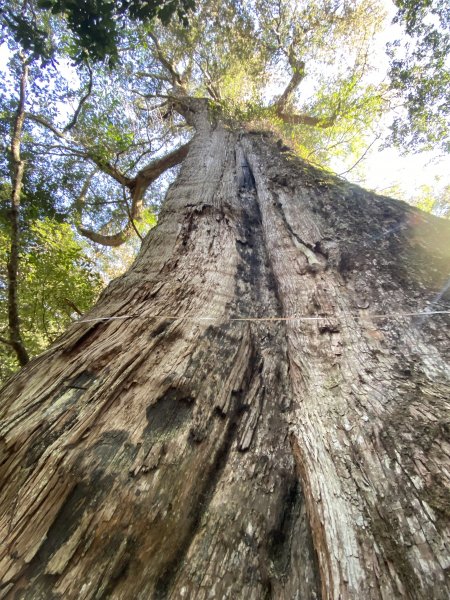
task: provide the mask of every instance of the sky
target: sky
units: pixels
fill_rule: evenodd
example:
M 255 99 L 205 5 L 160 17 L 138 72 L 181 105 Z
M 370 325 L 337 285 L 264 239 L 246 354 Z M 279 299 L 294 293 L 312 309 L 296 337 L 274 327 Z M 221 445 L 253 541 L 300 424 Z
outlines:
M 356 169 L 345 174 L 345 178 L 379 193 L 393 196 L 403 200 L 419 195 L 422 186 L 429 186 L 438 192 L 450 183 L 450 155 L 443 155 L 442 151 L 424 152 L 415 154 L 401 155 L 397 148 L 392 147 L 384 148 L 381 140 L 374 144 L 358 165 Z M 386 42 L 403 37 L 399 26 L 392 24 L 392 20 L 396 12 L 396 8 L 391 0 L 382 0 L 386 11 L 386 25 L 382 32 L 377 36 L 376 45 L 377 60 L 379 61 L 379 72 L 382 76 L 388 69 L 388 59 L 385 52 Z M 334 169 L 338 172 L 346 170 L 342 165 L 336 164 Z M 385 119 L 387 124 L 391 119 L 390 115 L 386 115 Z

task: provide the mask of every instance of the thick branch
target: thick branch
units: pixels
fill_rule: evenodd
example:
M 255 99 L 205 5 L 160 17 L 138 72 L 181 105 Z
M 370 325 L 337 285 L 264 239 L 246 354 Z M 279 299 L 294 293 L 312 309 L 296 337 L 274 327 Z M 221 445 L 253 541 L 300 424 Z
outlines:
M 101 170 L 115 179 L 120 185 L 130 186 L 133 180 L 125 175 L 116 167 L 110 163 L 100 158 L 94 153 L 88 149 L 85 149 L 84 157 L 93 161 Z M 58 130 L 52 123 L 42 116 L 27 112 L 25 114 L 26 118 L 32 120 L 50 130 L 55 135 L 61 139 L 68 140 L 66 133 L 66 130 L 62 131 Z
M 92 241 L 101 245 L 112 247 L 117 247 L 123 244 L 130 238 L 134 231 L 132 224 L 129 221 L 126 226 L 123 229 L 123 230 L 115 234 L 106 235 L 81 227 L 78 228 L 79 233 L 86 237 Z
M 116 247 L 121 245 L 130 238 L 135 230 L 134 221 L 140 218 L 143 207 L 143 197 L 150 184 L 154 182 L 161 174 L 170 168 L 182 162 L 188 153 L 189 147 L 189 142 L 165 156 L 159 159 L 153 161 L 139 171 L 135 178 L 125 185 L 131 192 L 132 202 L 131 208 L 129 212 L 129 220 L 123 230 L 117 233 L 109 235 L 102 234 L 79 226 L 78 230 L 82 235 L 93 241 L 102 245 Z
M 18 305 L 18 273 L 19 261 L 20 229 L 19 218 L 20 202 L 25 164 L 21 157 L 21 139 L 25 115 L 25 106 L 29 67 L 22 56 L 22 71 L 20 81 L 19 101 L 15 118 L 11 142 L 12 170 L 11 179 L 12 187 L 10 217 L 11 233 L 11 246 L 7 265 L 8 287 L 8 320 L 10 344 L 14 350 L 20 365 L 24 366 L 30 360 L 22 338 Z
M 295 56 L 294 46 L 291 46 L 287 54 L 289 63 L 292 69 L 292 76 L 282 95 L 278 99 L 275 104 L 277 115 L 284 122 L 291 125 L 306 125 L 323 129 L 331 127 L 336 121 L 337 113 L 327 118 L 319 117 L 315 117 L 305 114 L 292 112 L 290 109 L 293 103 L 293 97 L 295 92 L 306 75 L 305 66 L 305 62 L 299 59 Z
M 136 219 L 140 216 L 143 206 L 143 197 L 150 184 L 154 182 L 162 173 L 176 165 L 181 163 L 187 155 L 189 148 L 189 143 L 188 143 L 161 158 L 153 161 L 139 171 L 131 184 L 127 186 L 130 190 L 132 194 L 131 219 Z
M 277 110 L 282 113 L 292 102 L 293 96 L 296 90 L 306 75 L 304 62 L 299 60 L 295 60 L 291 52 L 289 61 L 293 71 L 292 77 L 284 91 L 276 103 Z

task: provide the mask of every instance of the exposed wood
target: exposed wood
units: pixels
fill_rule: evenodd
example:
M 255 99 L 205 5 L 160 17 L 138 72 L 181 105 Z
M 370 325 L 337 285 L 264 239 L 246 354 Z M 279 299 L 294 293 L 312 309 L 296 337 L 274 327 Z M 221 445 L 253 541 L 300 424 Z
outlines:
M 0 549 L 0 598 L 223 599 L 439 599 L 448 598 L 448 443 L 442 423 L 448 412 L 445 314 L 425 320 L 409 317 L 374 319 L 370 315 L 420 310 L 429 303 L 442 310 L 449 306 L 447 296 L 437 297 L 449 274 L 448 223 L 393 200 L 382 198 L 337 179 L 281 152 L 270 138 L 231 131 L 205 118 L 194 138 L 176 183 L 170 187 L 157 227 L 150 231 L 130 272 L 111 283 L 87 318 L 128 316 L 123 319 L 75 323 L 55 345 L 15 376 L 3 391 L 0 407 L 0 526 L 3 543 Z M 322 321 L 229 321 L 234 317 L 294 316 L 319 315 Z

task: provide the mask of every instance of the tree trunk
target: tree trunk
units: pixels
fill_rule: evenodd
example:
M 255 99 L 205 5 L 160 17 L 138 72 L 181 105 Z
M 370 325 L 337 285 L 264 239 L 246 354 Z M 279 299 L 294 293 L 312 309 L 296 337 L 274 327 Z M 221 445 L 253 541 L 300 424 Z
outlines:
M 25 117 L 25 108 L 29 66 L 23 55 L 19 53 L 22 67 L 19 85 L 19 96 L 18 105 L 14 120 L 11 141 L 11 204 L 9 212 L 10 232 L 11 237 L 9 254 L 7 262 L 8 298 L 8 316 L 9 344 L 15 352 L 18 362 L 22 367 L 30 361 L 22 336 L 19 313 L 18 290 L 19 257 L 20 245 L 20 205 L 24 173 L 25 163 L 21 156 L 21 148 L 22 134 Z
M 446 375 L 443 355 L 448 343 L 443 314 L 409 315 L 424 310 L 445 311 L 443 289 L 450 260 L 444 249 L 449 224 L 399 202 L 377 196 L 317 170 L 282 151 L 266 135 L 235 132 L 206 122 L 198 128 L 178 179 L 169 190 L 158 226 L 150 232 L 132 269 L 109 286 L 84 322 L 75 323 L 51 349 L 30 363 L 3 389 L 0 482 L 1 513 L 0 598 L 155 599 L 340 599 L 447 598 L 449 496 L 446 491 L 449 448 L 445 421 Z

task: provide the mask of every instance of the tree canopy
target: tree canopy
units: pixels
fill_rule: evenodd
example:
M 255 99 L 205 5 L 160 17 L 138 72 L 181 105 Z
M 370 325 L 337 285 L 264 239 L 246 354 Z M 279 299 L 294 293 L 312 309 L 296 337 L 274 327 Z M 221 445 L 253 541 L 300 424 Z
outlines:
M 388 47 L 391 60 L 390 76 L 392 89 L 404 100 L 401 113 L 395 117 L 392 126 L 392 141 L 398 145 L 406 148 L 419 149 L 441 147 L 443 151 L 448 153 L 450 149 L 450 66 L 449 62 L 450 48 L 450 5 L 444 0 L 397 0 L 395 5 L 399 8 L 394 22 L 404 25 L 406 35 L 404 39 L 391 42 Z
M 65 326 L 66 319 L 85 309 L 98 293 L 101 258 L 90 242 L 114 248 L 138 241 L 155 222 L 162 195 L 186 155 L 194 127 L 189 103 L 202 100 L 208 104 L 211 117 L 227 121 L 230 126 L 274 130 L 284 145 L 309 160 L 326 167 L 332 157 L 345 156 L 352 166 L 380 134 L 380 119 L 400 100 L 404 111 L 393 123 L 393 141 L 409 147 L 440 143 L 448 125 L 448 70 L 440 43 L 448 44 L 448 11 L 443 3 L 421 5 L 422 16 L 431 15 L 431 22 L 416 18 L 410 4 L 400 2 L 397 19 L 405 24 L 407 34 L 416 40 L 413 52 L 401 59 L 394 57 L 400 43 L 391 45 L 392 65 L 390 82 L 378 68 L 377 36 L 386 20 L 382 3 L 365 0 L 283 0 L 259 1 L 175 0 L 168 2 L 41 0 L 34 2 L 2 4 L 2 29 L 8 57 L 1 97 L 3 156 L 0 166 L 2 193 L 2 243 L 8 262 L 2 285 L 3 315 L 9 314 L 9 324 L 2 329 L 4 351 L 13 356 L 8 332 L 39 328 L 36 341 L 19 342 L 35 354 Z M 39 311 L 35 308 L 38 288 L 45 290 L 44 278 L 56 281 L 44 295 Z M 62 268 L 49 268 L 57 260 Z M 55 245 L 65 246 L 58 255 Z M 16 303 L 16 316 L 9 310 Z

